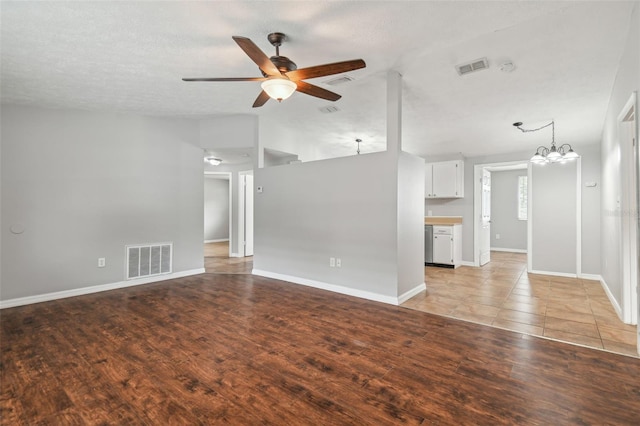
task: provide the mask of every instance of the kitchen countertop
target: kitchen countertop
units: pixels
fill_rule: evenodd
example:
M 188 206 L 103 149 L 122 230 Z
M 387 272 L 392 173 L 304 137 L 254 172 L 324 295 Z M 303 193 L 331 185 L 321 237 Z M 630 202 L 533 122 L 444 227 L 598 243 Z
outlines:
M 424 220 L 425 225 L 449 225 L 462 224 L 462 216 L 425 216 L 425 222 Z

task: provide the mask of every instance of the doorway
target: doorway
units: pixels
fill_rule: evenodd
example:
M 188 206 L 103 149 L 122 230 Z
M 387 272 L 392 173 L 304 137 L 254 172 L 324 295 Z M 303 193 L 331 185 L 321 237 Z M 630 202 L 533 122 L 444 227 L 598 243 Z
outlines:
M 526 246 L 513 237 L 518 234 L 518 229 L 522 227 L 519 239 L 528 240 L 529 236 L 526 227 L 526 220 L 518 225 L 519 218 L 518 211 L 521 202 L 519 198 L 518 175 L 527 175 L 528 161 L 518 161 L 475 165 L 474 172 L 474 266 L 483 266 L 491 261 L 491 250 L 519 253 L 527 253 Z M 492 177 L 502 177 L 501 172 L 509 172 L 513 174 L 513 192 L 505 188 L 502 179 L 497 180 Z M 495 186 L 497 182 L 500 196 L 497 205 L 492 205 L 492 199 L 497 195 Z M 501 218 L 501 224 L 495 231 L 496 227 L 492 218 Z M 501 231 L 501 226 L 505 231 Z

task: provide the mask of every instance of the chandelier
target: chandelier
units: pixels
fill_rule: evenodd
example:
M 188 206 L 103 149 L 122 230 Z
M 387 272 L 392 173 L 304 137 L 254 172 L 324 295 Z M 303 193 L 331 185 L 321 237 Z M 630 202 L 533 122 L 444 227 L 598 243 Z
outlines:
M 566 143 L 556 147 L 555 140 L 555 130 L 554 121 L 551 121 L 550 123 L 535 129 L 522 129 L 523 122 L 517 122 L 512 124 L 522 132 L 534 132 L 545 128 L 551 126 L 552 130 L 552 139 L 551 146 L 548 148 L 544 146 L 539 146 L 530 161 L 537 164 L 556 163 L 558 162 L 563 163 L 569 160 L 573 160 L 580 157 L 578 154 L 574 152 L 570 144 Z

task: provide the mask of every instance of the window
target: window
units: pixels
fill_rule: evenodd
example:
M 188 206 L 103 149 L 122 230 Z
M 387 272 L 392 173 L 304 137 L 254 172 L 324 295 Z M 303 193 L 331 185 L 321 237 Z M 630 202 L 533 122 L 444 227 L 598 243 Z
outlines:
M 527 176 L 518 176 L 518 220 L 527 220 L 528 218 L 527 212 L 528 202 L 528 187 Z

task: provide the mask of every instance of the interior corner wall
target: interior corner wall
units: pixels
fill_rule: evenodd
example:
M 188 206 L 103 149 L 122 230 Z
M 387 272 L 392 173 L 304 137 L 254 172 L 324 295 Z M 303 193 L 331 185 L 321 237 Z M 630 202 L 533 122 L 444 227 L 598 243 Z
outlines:
M 523 250 L 527 250 L 527 220 L 518 220 L 518 185 L 520 176 L 527 176 L 527 169 L 517 170 L 491 172 L 491 248 Z M 500 239 L 495 238 L 498 233 L 500 235 Z
M 335 286 L 349 291 L 370 294 L 392 299 L 397 299 L 397 162 L 390 161 L 388 152 L 376 153 L 259 169 L 255 171 L 255 186 L 262 186 L 264 192 L 255 194 L 254 271 L 268 272 L 272 276 L 292 277 L 322 284 L 325 288 Z M 329 257 L 341 258 L 342 267 L 330 267 Z
M 405 152 L 401 152 L 398 159 L 397 223 L 398 229 L 397 257 L 398 273 L 398 285 L 397 296 L 401 296 L 414 289 L 425 282 L 424 269 L 425 250 L 424 237 L 424 205 L 422 201 L 424 197 L 425 171 L 424 162 L 422 158 L 414 156 Z
M 622 303 L 622 261 L 621 248 L 622 244 L 621 225 L 621 217 L 622 213 L 620 204 L 622 195 L 621 156 L 621 150 L 618 123 L 618 116 L 633 92 L 640 92 L 640 4 L 636 3 L 630 18 L 630 28 L 629 33 L 612 90 L 606 114 L 602 137 L 601 150 L 602 181 L 601 198 L 601 235 L 602 243 L 601 274 L 610 292 L 620 306 Z
M 230 208 L 229 197 L 230 193 L 229 184 L 229 179 L 222 179 L 209 177 L 205 177 L 204 184 L 204 241 L 229 239 L 229 214 Z
M 202 151 L 197 144 L 198 126 L 193 120 L 172 119 L 3 105 L 1 119 L 2 159 L 1 174 L 2 195 L 1 232 L 2 255 L 1 301 L 120 282 L 125 279 L 125 245 L 173 241 L 173 273 L 203 269 L 203 168 Z M 106 266 L 98 269 L 96 260 L 101 257 L 106 258 Z M 11 233 L 11 227 L 24 229 L 24 233 Z

